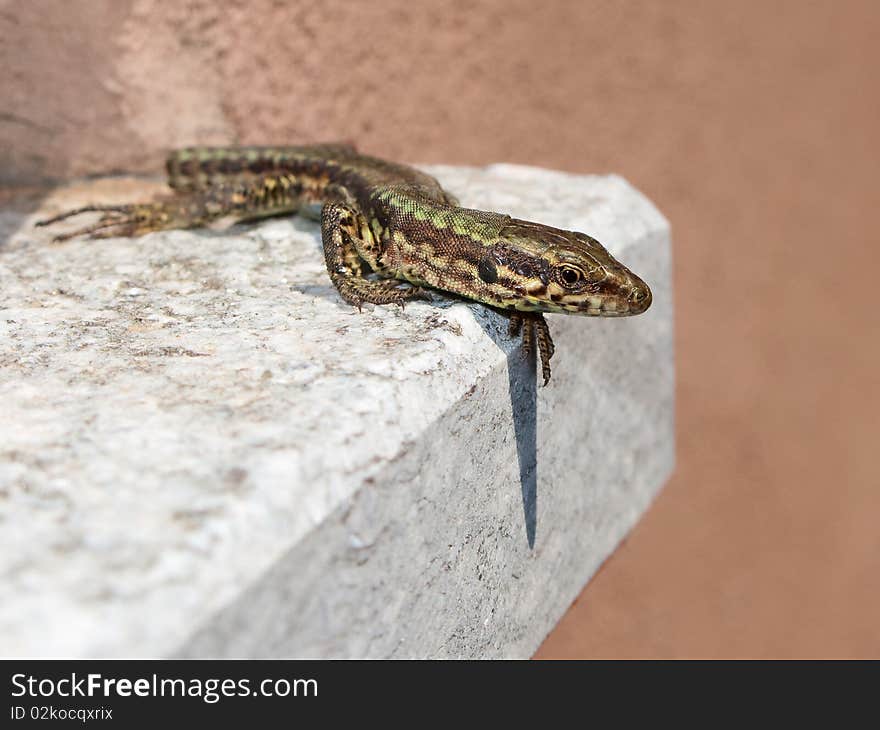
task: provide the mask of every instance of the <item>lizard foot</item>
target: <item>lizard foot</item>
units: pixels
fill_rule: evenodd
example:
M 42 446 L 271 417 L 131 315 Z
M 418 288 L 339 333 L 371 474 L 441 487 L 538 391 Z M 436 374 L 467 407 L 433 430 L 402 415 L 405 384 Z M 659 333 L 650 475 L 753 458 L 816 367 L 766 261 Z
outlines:
M 360 309 L 365 302 L 379 305 L 386 304 L 396 304 L 404 308 L 407 301 L 414 299 L 427 299 L 428 295 L 424 289 L 414 286 L 400 286 L 400 282 L 391 280 L 375 281 L 364 278 L 352 277 L 345 277 L 336 282 L 337 289 L 344 300 Z
M 172 212 L 164 203 L 158 203 L 110 205 L 88 205 L 63 212 L 55 216 L 35 222 L 35 226 L 41 227 L 48 226 L 85 213 L 103 213 L 97 222 L 53 237 L 53 242 L 59 242 L 82 236 L 94 239 L 127 236 L 138 236 L 153 231 L 174 227 Z
M 526 312 L 515 312 L 510 315 L 509 332 L 510 336 L 518 336 L 522 331 L 522 339 L 523 351 L 529 356 L 534 350 L 536 340 L 538 348 L 544 385 L 548 385 L 551 375 L 550 360 L 556 350 L 547 323 L 542 313 Z

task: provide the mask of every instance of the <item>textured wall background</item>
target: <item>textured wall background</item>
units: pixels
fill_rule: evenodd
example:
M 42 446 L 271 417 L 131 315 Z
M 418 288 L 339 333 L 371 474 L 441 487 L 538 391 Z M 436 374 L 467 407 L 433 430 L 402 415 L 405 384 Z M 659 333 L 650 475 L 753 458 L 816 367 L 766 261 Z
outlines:
M 880 469 L 877 458 L 880 339 L 875 278 L 880 256 L 877 220 L 880 107 L 875 75 L 880 64 L 880 5 L 873 2 L 521 2 L 232 2 L 119 0 L 0 2 L 0 182 L 25 186 L 70 176 L 125 170 L 158 172 L 164 148 L 189 143 L 353 140 L 364 150 L 402 160 L 475 164 L 508 160 L 581 172 L 618 171 L 651 196 L 673 223 L 676 251 L 679 442 L 679 472 L 639 528 L 593 580 L 538 656 L 759 656 L 880 655 L 880 511 Z

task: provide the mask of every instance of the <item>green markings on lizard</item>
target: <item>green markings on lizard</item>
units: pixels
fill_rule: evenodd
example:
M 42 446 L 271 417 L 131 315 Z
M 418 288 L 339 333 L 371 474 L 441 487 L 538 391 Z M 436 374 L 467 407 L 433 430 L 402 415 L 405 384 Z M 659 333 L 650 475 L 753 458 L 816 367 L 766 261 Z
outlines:
M 423 200 L 416 196 L 407 195 L 393 189 L 379 193 L 379 198 L 401 212 L 412 216 L 416 221 L 425 222 L 437 230 L 447 229 L 457 235 L 466 236 L 479 243 L 490 243 L 497 237 L 499 221 L 486 219 L 491 217 L 485 215 L 478 217 L 466 215 L 470 212 L 462 208 L 450 206 L 439 206 L 435 201 Z

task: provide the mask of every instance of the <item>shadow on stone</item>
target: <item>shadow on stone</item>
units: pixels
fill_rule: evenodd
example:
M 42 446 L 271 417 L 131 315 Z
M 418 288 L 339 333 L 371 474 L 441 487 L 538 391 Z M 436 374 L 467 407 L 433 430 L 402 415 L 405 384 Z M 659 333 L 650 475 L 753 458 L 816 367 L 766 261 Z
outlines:
M 537 512 L 537 385 L 535 352 L 526 357 L 520 347 L 510 353 L 508 357 L 508 378 L 519 469 L 523 509 L 527 540 L 530 548 L 534 548 L 536 536 Z
M 517 336 L 515 345 L 507 355 L 508 387 L 513 419 L 526 538 L 530 549 L 535 547 L 537 527 L 537 393 L 538 383 L 535 352 L 526 357 L 522 349 L 521 340 Z M 476 318 L 488 336 L 503 350 L 508 350 L 510 338 L 507 334 L 508 319 L 506 315 L 501 317 L 487 308 L 480 308 L 475 311 Z

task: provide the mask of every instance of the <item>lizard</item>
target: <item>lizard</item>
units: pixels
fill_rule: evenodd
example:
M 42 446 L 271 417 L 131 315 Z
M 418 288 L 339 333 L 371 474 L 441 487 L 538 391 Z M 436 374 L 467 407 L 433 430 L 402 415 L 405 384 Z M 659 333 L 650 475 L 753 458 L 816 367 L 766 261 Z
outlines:
M 465 208 L 431 176 L 412 167 L 361 154 L 347 145 L 190 147 L 172 151 L 165 162 L 171 193 L 145 203 L 82 206 L 36 222 L 45 227 L 84 213 L 101 213 L 97 222 L 54 236 L 55 242 L 77 237 L 139 236 L 153 231 L 203 226 L 222 218 L 246 220 L 287 213 L 319 218 L 324 255 L 329 277 L 342 299 L 360 309 L 364 303 L 404 305 L 410 299 L 425 298 L 428 290 L 441 290 L 508 313 L 510 336 L 522 336 L 522 349 L 530 356 L 537 345 L 545 387 L 551 378 L 550 362 L 555 348 L 544 313 L 563 313 L 605 317 L 635 315 L 646 311 L 653 300 L 649 286 L 588 235 L 515 218 L 505 214 Z

